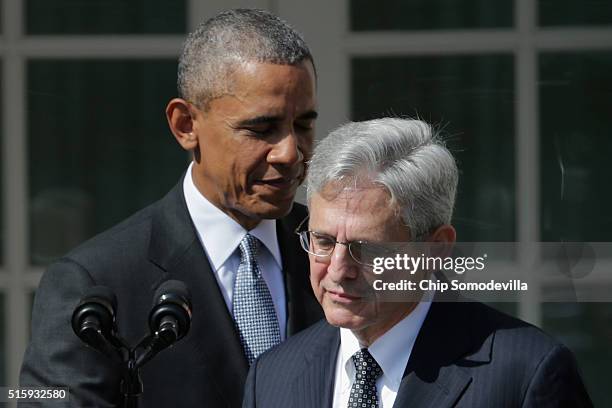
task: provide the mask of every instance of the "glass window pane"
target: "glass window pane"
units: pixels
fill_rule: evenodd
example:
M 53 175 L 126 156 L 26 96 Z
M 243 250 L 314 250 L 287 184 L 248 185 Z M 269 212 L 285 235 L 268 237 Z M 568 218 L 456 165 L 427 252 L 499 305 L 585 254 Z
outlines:
M 93 1 L 53 0 L 27 0 L 25 9 L 26 19 L 26 33 L 31 34 L 109 34 L 184 33 L 186 28 L 186 0 L 175 1 L 157 0 L 115 0 Z
M 454 223 L 458 230 L 458 241 L 513 241 L 515 237 L 514 145 L 514 97 L 513 58 L 509 55 L 490 55 L 482 56 L 420 57 L 357 58 L 352 60 L 352 119 L 361 120 L 384 116 L 402 116 L 417 117 L 437 125 L 448 140 L 447 144 L 457 159 L 460 172 L 460 179 Z
M 612 24 L 612 3 L 608 0 L 538 0 L 538 7 L 539 25 L 544 26 L 564 26 L 597 25 Z
M 568 346 L 575 353 L 582 375 L 595 407 L 611 406 L 609 366 L 612 362 L 612 321 L 612 303 L 543 303 L 542 307 L 543 329 Z
M 607 242 L 612 240 L 612 218 L 609 213 L 612 200 L 612 191 L 609 187 L 612 176 L 612 167 L 609 163 L 612 139 L 612 52 L 587 52 L 583 53 L 544 53 L 539 58 L 540 126 L 541 184 L 541 233 L 543 241 L 602 241 Z
M 350 5 L 350 30 L 355 31 L 382 30 L 456 29 L 513 27 L 514 8 L 513 0 L 413 0 L 409 1 L 401 0 L 388 0 L 374 2 L 370 0 L 351 0 Z
M 33 264 L 43 264 L 60 255 L 87 238 L 109 227 L 144 206 L 160 198 L 175 184 L 186 167 L 187 155 L 175 142 L 167 126 L 164 111 L 166 104 L 176 93 L 176 62 L 171 60 L 86 60 L 33 60 L 28 63 L 28 110 L 28 164 L 30 208 L 30 259 Z

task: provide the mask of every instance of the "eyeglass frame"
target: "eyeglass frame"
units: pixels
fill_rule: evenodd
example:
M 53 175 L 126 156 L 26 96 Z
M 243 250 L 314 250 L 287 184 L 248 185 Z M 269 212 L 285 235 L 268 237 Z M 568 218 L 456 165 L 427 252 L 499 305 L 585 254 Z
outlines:
M 336 240 L 336 238 L 326 234 L 316 231 L 309 230 L 301 231 L 300 230 L 305 222 L 309 219 L 309 215 L 303 219 L 293 232 L 299 237 L 300 241 L 300 245 L 304 251 L 314 256 L 321 258 L 331 257 L 335 249 L 337 244 L 339 244 L 347 246 L 348 252 L 352 260 L 360 265 L 371 267 L 375 265 L 357 260 L 352 251 L 351 250 L 351 244 L 370 244 L 380 246 L 380 245 L 373 242 L 362 240 L 358 240 L 343 242 Z M 304 246 L 302 236 L 303 233 L 307 233 L 309 242 L 310 242 L 310 234 L 315 233 L 329 238 L 334 241 L 334 245 L 329 253 L 330 254 L 317 254 L 308 250 Z

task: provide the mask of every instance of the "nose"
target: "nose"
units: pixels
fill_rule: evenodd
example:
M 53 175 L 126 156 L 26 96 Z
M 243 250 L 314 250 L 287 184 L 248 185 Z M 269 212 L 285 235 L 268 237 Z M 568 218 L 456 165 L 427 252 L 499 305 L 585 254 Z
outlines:
M 270 151 L 267 158 L 270 164 L 276 164 L 288 166 L 292 166 L 302 161 L 304 157 L 297 140 L 296 135 L 292 132 L 290 132 L 277 142 Z
M 331 255 L 327 271 L 329 276 L 334 282 L 338 283 L 344 280 L 357 278 L 359 271 L 359 267 L 352 258 L 346 245 L 338 243 Z

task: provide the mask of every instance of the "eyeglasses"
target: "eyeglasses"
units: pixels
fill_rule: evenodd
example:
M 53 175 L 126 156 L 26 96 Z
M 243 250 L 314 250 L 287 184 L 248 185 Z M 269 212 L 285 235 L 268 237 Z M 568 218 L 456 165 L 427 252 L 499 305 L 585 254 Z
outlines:
M 373 259 L 394 252 L 383 245 L 361 240 L 342 242 L 338 241 L 333 237 L 316 231 L 306 230 L 300 231 L 308 219 L 307 216 L 298 226 L 294 232 L 299 236 L 302 248 L 308 253 L 321 258 L 326 258 L 331 256 L 337 244 L 346 245 L 351 257 L 356 263 L 367 266 L 374 266 Z

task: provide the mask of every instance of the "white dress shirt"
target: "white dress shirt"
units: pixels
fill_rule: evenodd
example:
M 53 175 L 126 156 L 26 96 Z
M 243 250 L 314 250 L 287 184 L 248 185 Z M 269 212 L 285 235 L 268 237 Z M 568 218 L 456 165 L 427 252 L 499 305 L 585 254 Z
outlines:
M 187 171 L 183 184 L 184 195 L 189 213 L 218 283 L 229 311 L 232 315 L 232 303 L 234 284 L 240 260 L 240 253 L 239 244 L 247 232 L 261 241 L 257 257 L 258 265 L 272 297 L 279 324 L 282 341 L 286 336 L 286 301 L 282 271 L 282 260 L 276 233 L 276 220 L 263 220 L 253 229 L 248 231 L 214 205 L 202 195 L 193 182 L 192 173 L 193 162 Z
M 379 404 L 379 408 L 391 408 L 396 398 L 399 387 L 415 341 L 431 305 L 429 294 L 425 294 L 422 300 L 411 313 L 376 340 L 367 348 L 382 369 L 383 373 L 378 379 L 376 383 Z M 341 341 L 336 363 L 334 392 L 333 397 L 333 408 L 347 408 L 351 388 L 355 378 L 355 369 L 352 359 L 353 354 L 362 348 L 356 336 L 349 329 L 341 328 L 340 333 Z

